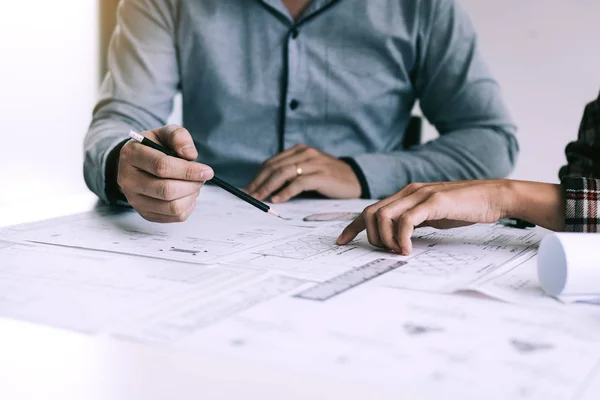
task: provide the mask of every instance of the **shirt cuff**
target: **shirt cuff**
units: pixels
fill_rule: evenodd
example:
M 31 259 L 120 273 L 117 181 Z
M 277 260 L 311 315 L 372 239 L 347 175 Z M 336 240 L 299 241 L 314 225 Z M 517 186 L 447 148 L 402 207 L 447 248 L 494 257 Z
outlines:
M 361 199 L 371 199 L 371 194 L 368 182 L 364 173 L 362 169 L 359 165 L 353 158 L 349 157 L 343 157 L 339 159 L 347 164 L 351 167 L 359 182 L 361 187 Z
M 565 191 L 566 204 L 565 215 L 565 230 L 568 232 L 577 232 L 596 233 L 600 231 L 600 180 L 578 177 L 566 177 L 562 179 L 562 185 Z
M 130 140 L 127 139 L 120 142 L 108 152 L 108 154 L 105 160 L 104 171 L 104 188 L 105 186 L 104 192 L 109 203 L 113 205 L 128 205 L 127 199 L 120 190 L 117 182 L 118 172 L 118 166 L 121 148 Z

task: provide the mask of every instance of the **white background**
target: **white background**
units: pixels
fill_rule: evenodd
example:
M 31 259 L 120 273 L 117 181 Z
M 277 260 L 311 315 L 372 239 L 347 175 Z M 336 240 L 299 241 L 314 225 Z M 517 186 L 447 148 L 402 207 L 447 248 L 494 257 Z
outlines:
M 82 140 L 89 123 L 98 81 L 98 6 L 95 0 L 73 0 L 51 1 L 43 0 L 15 1 L 1 0 L 0 8 L 0 201 L 14 201 L 23 197 L 33 197 L 43 202 L 43 196 L 51 196 L 85 190 L 82 175 Z
M 82 141 L 89 123 L 98 81 L 98 8 L 96 0 L 65 0 L 56 2 L 47 0 L 13 1 L 3 0 L 0 4 L 0 203 L 19 201 L 24 198 L 43 201 L 46 197 L 85 191 L 82 175 Z M 600 0 L 462 0 L 477 26 L 485 55 L 502 86 L 510 108 L 520 128 L 519 137 L 522 149 L 518 166 L 513 176 L 517 178 L 556 181 L 557 170 L 564 162 L 563 148 L 566 143 L 575 138 L 584 105 L 597 96 L 600 86 Z
M 558 168 L 566 163 L 564 148 L 567 143 L 576 138 L 584 107 L 589 102 L 597 98 L 600 91 L 600 0 L 462 0 L 462 4 L 467 8 L 478 30 L 484 54 L 502 88 L 510 110 L 518 125 L 521 150 L 518 164 L 513 176 L 518 179 L 536 180 L 558 182 Z

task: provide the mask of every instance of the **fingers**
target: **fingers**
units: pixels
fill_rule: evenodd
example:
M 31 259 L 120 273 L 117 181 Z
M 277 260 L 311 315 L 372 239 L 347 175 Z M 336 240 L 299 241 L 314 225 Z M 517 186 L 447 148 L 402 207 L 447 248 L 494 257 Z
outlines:
M 255 190 L 250 192 L 251 195 L 260 200 L 266 199 L 270 195 L 278 190 L 288 182 L 298 177 L 297 176 L 297 171 L 295 165 L 288 165 L 272 170 L 265 170 L 264 174 L 268 174 L 266 176 L 261 178 L 262 182 Z
M 431 226 L 433 221 L 437 221 L 444 220 L 447 216 L 452 215 L 454 204 L 445 193 L 440 191 L 438 192 L 429 193 L 417 200 L 415 205 L 414 199 L 403 199 L 409 201 L 400 201 L 391 205 L 391 213 L 399 216 L 396 223 L 395 232 L 396 234 L 395 241 L 402 255 L 409 255 L 412 251 L 412 244 L 411 237 L 415 228 L 426 224 Z M 418 192 L 413 195 L 417 196 Z
M 156 129 L 152 131 L 161 143 L 177 153 L 181 157 L 187 160 L 192 161 L 196 160 L 198 154 L 191 135 L 188 130 L 177 125 L 167 125 L 167 126 Z
M 297 168 L 302 168 L 302 173 L 305 175 L 314 171 L 313 170 L 312 165 L 314 161 L 313 156 L 316 150 L 312 149 L 307 149 L 307 150 L 290 156 L 277 162 L 266 164 L 264 168 L 259 173 L 251 186 L 255 189 L 256 194 L 260 196 L 260 192 L 265 189 L 265 184 L 271 180 L 276 175 L 284 170 L 287 171 L 287 175 L 290 176 L 289 180 L 294 179 L 297 175 Z M 281 187 L 286 181 L 278 183 L 280 184 L 273 190 L 275 191 Z
M 413 193 L 425 186 L 425 184 L 414 183 L 407 186 L 395 194 L 368 207 L 363 211 L 359 217 L 344 230 L 338 239 L 338 244 L 342 245 L 348 243 L 356 237 L 361 231 L 366 229 L 369 242 L 374 246 L 379 247 L 384 247 L 385 245 L 380 236 L 378 221 L 379 218 L 383 221 L 383 225 L 391 231 L 390 223 L 393 224 L 387 212 L 382 214 L 378 218 L 377 214 L 380 209 L 392 203 L 397 200 Z M 390 235 L 386 233 L 386 241 Z M 392 249 L 398 246 L 388 247 Z M 358 227 L 361 229 L 357 231 Z
M 460 182 L 410 185 L 391 197 L 385 200 L 366 208 L 361 215 L 360 221 L 347 227 L 337 241 L 342 244 L 346 243 L 359 233 L 358 229 L 364 226 L 367 231 L 367 236 L 370 243 L 375 246 L 388 248 L 407 256 L 412 250 L 411 237 L 415 228 L 423 226 L 431 226 L 442 229 L 458 227 L 480 222 L 488 223 L 497 221 L 503 214 L 501 207 L 493 204 L 498 203 L 491 200 L 497 191 L 498 182 L 494 181 L 483 182 L 479 181 L 464 181 Z
M 337 245 L 345 245 L 352 241 L 359 233 L 366 229 L 365 218 L 363 213 L 345 228 L 337 240 Z
M 419 203 L 422 199 L 428 195 L 429 191 L 422 187 L 418 188 L 414 187 L 408 187 L 402 192 L 403 197 L 396 199 L 399 195 L 385 200 L 367 208 L 362 212 L 365 216 L 368 240 L 373 246 L 380 247 L 386 247 L 393 250 L 399 250 L 399 247 L 394 239 L 393 225 L 395 220 L 407 210 Z
M 420 225 L 431 217 L 431 208 L 435 206 L 432 201 L 427 201 L 416 206 L 405 213 L 398 219 L 396 230 L 396 240 L 399 250 L 402 255 L 409 255 L 412 251 L 412 243 L 411 238 L 414 231 L 415 227 Z
M 160 223 L 175 223 L 184 222 L 192 214 L 195 209 L 195 203 L 189 209 L 179 216 L 175 217 L 166 215 L 158 214 L 151 212 L 140 212 L 140 215 L 145 219 L 151 222 Z
M 146 172 L 156 177 L 166 179 L 173 179 L 200 182 L 212 179 L 214 173 L 212 169 L 205 165 L 168 156 L 156 150 L 135 142 L 129 142 L 121 149 L 119 166 L 126 165 L 130 165 Z
M 202 186 L 201 182 L 166 179 L 157 179 L 153 176 L 141 170 L 135 168 L 131 168 L 132 171 L 128 174 L 124 174 L 120 183 L 120 187 L 129 188 L 132 192 L 131 188 L 136 188 L 135 193 L 160 200 L 171 201 L 179 199 L 194 194 L 198 194 Z
M 310 159 L 318 155 L 318 151 L 305 145 L 298 145 L 272 158 L 265 162 L 258 174 L 247 188 L 248 193 L 257 198 L 266 198 L 271 193 L 265 194 L 265 190 L 264 185 L 273 175 L 281 173 L 284 168 L 290 180 L 297 176 L 296 170 L 297 166 L 303 163 L 310 164 Z M 304 171 L 307 165 L 301 165 Z M 280 188 L 283 184 L 273 190 L 274 191 Z
M 303 175 L 298 176 L 296 165 L 286 165 L 274 170 L 266 180 L 255 192 L 253 196 L 260 200 L 266 199 L 272 194 L 277 191 L 290 182 L 289 186 L 283 189 L 277 196 L 273 197 L 273 202 L 284 202 L 304 191 L 309 190 L 315 190 L 318 182 L 315 176 L 311 176 L 316 170 L 315 166 L 306 163 L 303 167 Z
M 352 240 L 361 232 L 366 229 L 369 243 L 377 247 L 388 248 L 401 254 L 402 250 L 395 236 L 394 225 L 394 214 L 391 207 L 387 206 L 378 208 L 377 204 L 367 208 L 359 217 L 346 227 L 337 240 L 337 244 L 342 245 L 348 244 Z
M 198 193 L 193 194 L 173 201 L 165 201 L 156 199 L 146 196 L 137 194 L 131 195 L 127 198 L 130 204 L 145 218 L 154 222 L 184 222 L 194 209 L 196 204 Z
M 320 155 L 319 151 L 313 148 L 306 147 L 296 152 L 291 154 L 287 157 L 277 160 L 271 160 L 264 165 L 268 166 L 272 170 L 288 165 L 295 165 L 303 168 L 306 166 L 302 163 L 309 163 Z
M 388 248 L 405 255 L 407 250 L 406 243 L 400 241 L 396 227 L 396 221 L 406 212 L 427 199 L 436 190 L 440 190 L 446 185 L 441 183 L 429 184 L 414 183 L 407 186 L 393 196 L 372 205 L 366 208 L 361 215 L 360 220 L 360 225 L 348 226 L 338 240 L 342 245 L 353 239 L 347 240 L 347 234 L 353 238 L 361 231 L 355 232 L 358 227 L 364 226 L 367 231 L 367 235 L 369 243 L 377 247 Z
M 196 200 L 203 183 L 213 178 L 214 173 L 210 167 L 191 161 L 196 159 L 198 155 L 189 132 L 181 127 L 172 125 L 143 133 L 150 139 L 157 141 L 177 152 L 182 159 L 168 156 L 156 150 L 133 141 L 129 142 L 121 149 L 117 182 L 128 201 L 145 219 L 155 222 L 180 222 L 186 220 L 195 208 Z
M 297 178 L 293 179 L 289 185 L 283 189 L 275 196 L 271 199 L 275 203 L 282 203 L 287 201 L 305 191 L 318 190 L 320 186 L 324 183 L 324 177 L 320 174 L 309 174 L 307 175 L 303 175 Z M 294 176 L 296 174 L 294 170 Z
M 407 197 L 428 186 L 428 184 L 418 183 L 413 183 L 406 186 L 401 190 L 395 194 L 368 207 L 363 211 L 363 215 L 365 222 L 369 243 L 377 247 L 384 247 L 385 245 L 381 237 L 378 220 L 383 220 L 383 227 L 391 229 L 389 234 L 386 230 L 385 234 L 386 240 L 394 236 L 391 232 L 392 227 L 389 224 L 393 222 L 390 217 L 392 213 L 383 210 L 378 217 L 378 212 L 383 208 L 391 204 L 400 199 Z M 398 246 L 388 247 L 393 249 Z
M 265 164 L 266 165 L 270 163 L 274 164 L 278 163 L 282 160 L 292 155 L 301 153 L 305 150 L 309 148 L 310 147 L 304 144 L 297 144 L 289 149 L 282 152 L 269 159 Z
M 365 224 L 367 232 L 367 237 L 370 244 L 376 247 L 384 247 L 383 243 L 380 238 L 378 224 L 376 214 L 379 208 L 378 204 L 367 207 L 362 213 L 364 217 Z
M 400 253 L 402 252 L 400 246 L 399 246 L 394 233 L 394 214 L 390 206 L 386 206 L 379 209 L 376 213 L 377 227 L 380 241 L 382 245 L 379 247 L 384 247 Z

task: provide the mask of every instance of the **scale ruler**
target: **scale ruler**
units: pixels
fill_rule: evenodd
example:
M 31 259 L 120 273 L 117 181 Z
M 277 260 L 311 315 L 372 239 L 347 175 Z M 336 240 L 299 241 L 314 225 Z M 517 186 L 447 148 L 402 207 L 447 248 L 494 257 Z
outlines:
M 406 264 L 407 262 L 381 258 L 368 263 L 329 280 L 323 283 L 317 285 L 295 295 L 296 298 L 318 301 L 324 301 L 329 299 L 352 288 L 375 278 Z

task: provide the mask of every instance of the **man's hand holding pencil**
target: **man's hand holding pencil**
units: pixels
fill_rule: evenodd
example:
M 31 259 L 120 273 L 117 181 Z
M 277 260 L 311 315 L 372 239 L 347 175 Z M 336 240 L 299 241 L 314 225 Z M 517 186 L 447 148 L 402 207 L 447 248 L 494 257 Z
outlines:
M 157 130 L 147 131 L 143 135 L 130 130 L 129 136 L 132 140 L 121 149 L 119 162 L 118 183 L 127 189 L 121 189 L 132 206 L 145 218 L 154 222 L 184 222 L 194 210 L 201 187 L 207 180 L 259 210 L 285 220 L 271 207 L 216 176 L 210 167 L 193 161 L 199 156 L 188 131 L 178 126 L 168 126 Z M 164 147 L 164 142 L 170 147 Z
M 197 198 L 204 183 L 213 178 L 214 172 L 209 166 L 194 162 L 198 156 L 192 137 L 186 129 L 175 125 L 171 125 L 144 132 L 143 136 L 170 149 L 178 158 L 168 156 L 162 152 L 133 140 L 124 145 L 120 152 L 117 183 L 130 204 L 138 211 L 141 216 L 150 221 L 163 223 L 176 222 L 181 222 L 187 219 L 195 209 Z

